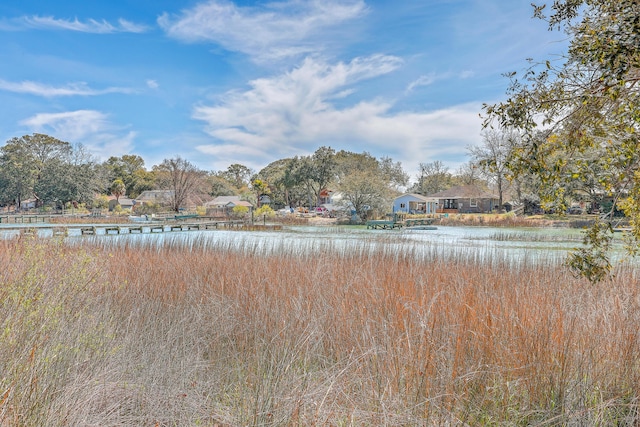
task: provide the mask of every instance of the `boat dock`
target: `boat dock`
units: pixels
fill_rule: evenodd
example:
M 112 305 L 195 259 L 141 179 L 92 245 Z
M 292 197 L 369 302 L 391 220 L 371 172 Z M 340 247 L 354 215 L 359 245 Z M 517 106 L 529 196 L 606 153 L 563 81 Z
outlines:
M 367 229 L 391 229 L 400 228 L 427 229 L 431 230 L 437 228 L 431 225 L 436 221 L 436 218 L 414 218 L 406 219 L 404 214 L 394 214 L 392 219 L 384 220 L 370 220 L 366 222 Z
M 20 234 L 25 235 L 40 235 L 65 236 L 108 235 L 131 234 L 156 233 L 188 231 L 211 230 L 223 228 L 227 229 L 234 228 L 242 228 L 246 226 L 245 222 L 241 220 L 228 220 L 222 221 L 173 222 L 155 223 L 156 222 L 144 223 L 110 224 L 66 224 L 34 223 L 21 223 L 9 225 L 1 225 L 0 232 L 7 231 L 16 231 Z

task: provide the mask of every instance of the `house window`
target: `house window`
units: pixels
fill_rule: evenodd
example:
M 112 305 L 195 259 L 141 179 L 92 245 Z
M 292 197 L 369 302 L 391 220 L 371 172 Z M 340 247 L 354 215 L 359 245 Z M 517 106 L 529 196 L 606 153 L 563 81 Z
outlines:
M 456 199 L 444 199 L 444 209 L 457 209 L 456 203 Z
M 478 202 L 477 199 L 470 199 L 470 207 L 475 208 L 478 206 Z
M 406 204 L 404 203 L 400 203 L 400 208 L 402 209 L 406 208 Z

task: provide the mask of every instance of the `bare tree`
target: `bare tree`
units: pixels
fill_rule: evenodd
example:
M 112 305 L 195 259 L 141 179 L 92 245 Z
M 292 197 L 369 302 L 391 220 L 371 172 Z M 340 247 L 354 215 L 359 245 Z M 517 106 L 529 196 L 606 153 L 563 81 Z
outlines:
M 171 208 L 176 212 L 186 205 L 190 198 L 200 195 L 205 184 L 206 172 L 199 169 L 188 161 L 178 156 L 171 159 L 165 159 L 159 166 L 154 166 L 154 170 L 157 174 L 158 183 L 161 187 L 172 191 L 171 198 Z
M 419 165 L 420 171 L 417 177 L 417 181 L 413 188 L 413 191 L 419 194 L 426 195 L 436 193 L 450 188 L 452 184 L 452 176 L 447 167 L 440 161 L 436 161 L 428 163 L 420 163 Z
M 486 182 L 481 175 L 479 168 L 473 161 L 469 161 L 460 165 L 456 171 L 454 178 L 460 185 L 465 185 L 486 186 Z
M 491 129 L 484 132 L 482 144 L 478 146 L 470 147 L 469 152 L 485 179 L 493 185 L 498 193 L 499 201 L 499 209 L 502 210 L 504 195 L 509 186 L 509 180 L 506 178 L 509 172 L 508 165 L 513 149 L 518 143 L 520 139 L 520 135 L 516 132 L 512 130 L 506 130 L 500 131 Z

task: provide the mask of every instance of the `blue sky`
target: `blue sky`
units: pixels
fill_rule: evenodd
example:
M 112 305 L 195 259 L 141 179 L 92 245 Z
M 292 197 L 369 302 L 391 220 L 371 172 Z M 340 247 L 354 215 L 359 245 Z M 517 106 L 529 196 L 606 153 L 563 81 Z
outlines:
M 542 60 L 562 52 L 566 45 L 563 33 L 549 32 L 545 23 L 532 18 L 531 0 L 303 0 L 259 1 L 237 0 L 129 0 L 85 1 L 3 0 L 0 5 L 0 142 L 39 131 L 74 144 L 80 143 L 100 160 L 129 153 L 142 156 L 148 169 L 166 158 L 181 156 L 205 170 L 222 170 L 237 162 L 257 171 L 276 159 L 311 154 L 320 146 L 392 157 L 414 178 L 419 164 L 440 160 L 453 171 L 467 160 L 467 147 L 481 142 L 481 104 L 503 100 L 508 82 L 502 73 L 525 69 L 527 57 Z

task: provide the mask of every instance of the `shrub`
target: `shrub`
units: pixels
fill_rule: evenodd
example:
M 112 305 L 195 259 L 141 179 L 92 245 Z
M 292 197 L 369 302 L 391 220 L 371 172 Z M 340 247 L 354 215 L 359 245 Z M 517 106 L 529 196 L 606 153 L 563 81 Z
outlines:
M 163 210 L 161 206 L 159 204 L 151 202 L 146 202 L 144 203 L 135 207 L 135 211 L 137 214 L 144 215 L 150 215 L 152 214 L 161 212 Z
M 249 208 L 245 206 L 235 206 L 232 210 L 232 215 L 237 218 L 243 218 L 248 214 L 249 210 Z
M 275 215 L 275 211 L 268 205 L 262 205 L 262 206 L 255 210 L 254 215 L 256 217 L 261 217 L 265 216 L 268 218 L 273 218 Z

